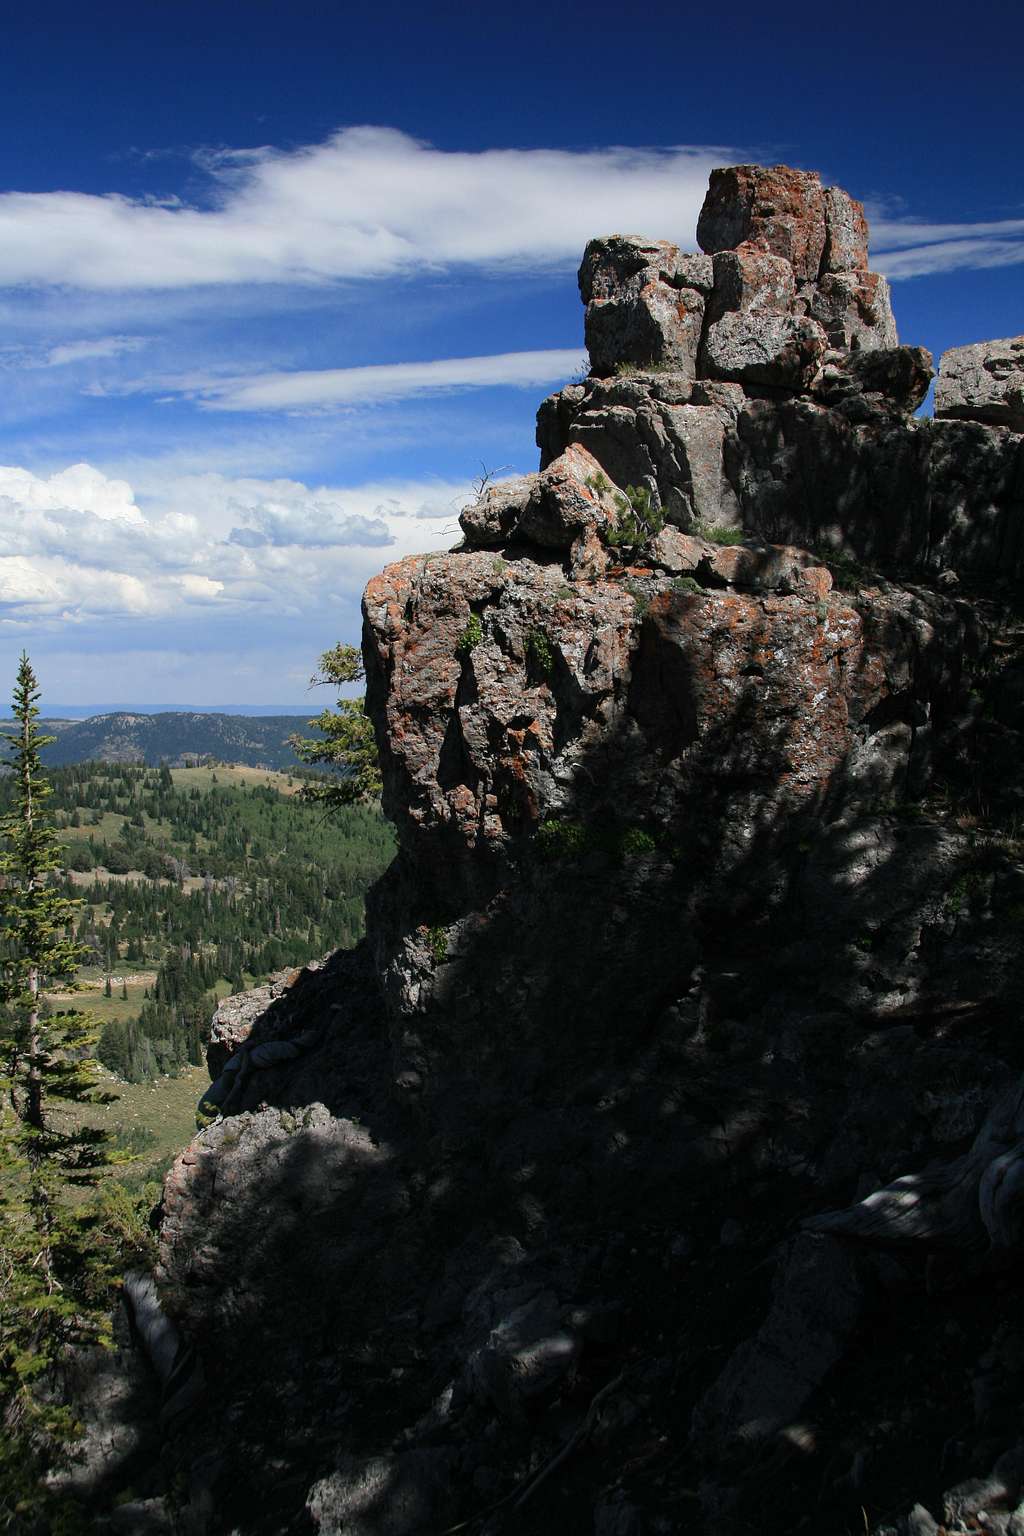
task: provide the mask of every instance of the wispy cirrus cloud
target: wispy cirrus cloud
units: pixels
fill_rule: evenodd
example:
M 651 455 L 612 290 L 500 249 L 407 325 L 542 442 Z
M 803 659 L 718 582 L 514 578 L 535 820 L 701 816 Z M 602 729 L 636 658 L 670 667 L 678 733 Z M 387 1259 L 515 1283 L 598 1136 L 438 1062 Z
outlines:
M 145 345 L 145 337 L 124 335 L 113 335 L 89 338 L 54 346 L 47 353 L 41 364 L 46 367 L 59 367 L 100 359 L 107 359 L 137 351 Z
M 892 219 L 882 216 L 871 220 L 872 266 L 894 280 L 968 269 L 984 269 L 1024 263 L 1024 218 L 957 223 L 945 222 L 925 222 L 911 218 Z
M 273 371 L 232 378 L 185 378 L 177 380 L 150 381 L 146 388 L 150 392 L 180 393 L 196 398 L 205 409 L 236 412 L 282 411 L 304 413 L 397 400 L 426 395 L 495 387 L 530 388 L 564 379 L 587 366 L 587 355 L 581 348 L 540 350 L 322 370 Z M 139 384 L 127 386 L 137 393 Z

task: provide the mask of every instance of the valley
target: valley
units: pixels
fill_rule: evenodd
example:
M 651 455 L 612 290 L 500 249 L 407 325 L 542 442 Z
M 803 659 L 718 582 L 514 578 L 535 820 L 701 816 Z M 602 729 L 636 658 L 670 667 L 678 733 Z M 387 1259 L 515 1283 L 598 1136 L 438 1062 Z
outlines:
M 240 764 L 175 769 L 88 762 L 52 769 L 50 809 L 67 857 L 60 884 L 65 895 L 81 902 L 72 936 L 87 949 L 77 994 L 54 992 L 47 1001 L 52 1010 L 84 1005 L 101 1028 L 96 1054 L 107 1070 L 123 1081 L 143 1084 L 199 1065 L 216 1001 L 338 947 L 351 948 L 363 933 L 365 892 L 391 860 L 395 839 L 377 810 L 359 806 L 326 815 L 300 795 L 301 781 L 294 776 Z M 13 785 L 0 778 L 0 808 L 5 808 Z

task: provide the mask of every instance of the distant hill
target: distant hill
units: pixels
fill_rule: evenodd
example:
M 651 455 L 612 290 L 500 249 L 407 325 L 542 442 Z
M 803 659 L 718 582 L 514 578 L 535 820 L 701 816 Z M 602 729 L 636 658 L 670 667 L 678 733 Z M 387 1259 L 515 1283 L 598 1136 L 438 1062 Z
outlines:
M 58 739 L 43 751 L 43 760 L 52 767 L 86 761 L 98 761 L 177 766 L 198 760 L 214 760 L 279 769 L 295 767 L 298 760 L 285 739 L 296 730 L 310 735 L 301 718 L 293 715 L 254 716 L 193 712 L 166 712 L 154 714 L 115 712 L 82 720 L 48 719 L 41 722 L 45 731 Z M 6 743 L 0 743 L 0 762 L 8 754 Z M 1 726 L 10 729 L 10 721 Z
M 315 703 L 311 710 L 308 699 L 305 703 L 249 704 L 238 705 L 229 703 L 200 704 L 187 701 L 156 703 L 137 701 L 94 702 L 88 705 L 60 703 L 47 700 L 48 707 L 55 718 L 77 720 L 90 719 L 100 715 L 125 714 L 191 713 L 254 716 L 290 716 L 305 718 L 316 712 L 320 706 Z

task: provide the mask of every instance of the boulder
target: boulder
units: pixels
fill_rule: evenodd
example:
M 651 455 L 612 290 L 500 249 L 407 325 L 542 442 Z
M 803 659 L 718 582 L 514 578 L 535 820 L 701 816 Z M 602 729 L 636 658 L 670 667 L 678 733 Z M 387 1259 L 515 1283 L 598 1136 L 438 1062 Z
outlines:
M 451 1452 L 443 1448 L 413 1450 L 361 1459 L 346 1457 L 335 1472 L 315 1483 L 307 1497 L 308 1516 L 319 1536 L 420 1536 L 425 1531 L 442 1529 L 451 1503 Z
M 864 1312 L 869 1293 L 857 1257 L 837 1239 L 809 1238 L 805 1235 L 794 1240 L 777 1271 L 770 1312 L 759 1330 L 738 1348 L 719 1377 L 695 1408 L 693 1423 L 693 1439 L 702 1453 L 718 1458 L 738 1445 L 756 1446 L 787 1428 L 804 1407 L 811 1394 L 843 1353 Z
M 698 579 L 717 585 L 726 584 L 756 591 L 800 592 L 817 600 L 825 597 L 832 588 L 832 576 L 816 557 L 805 550 L 787 546 L 748 543 L 740 545 L 711 546 L 701 559 L 697 568 Z
M 666 525 L 652 542 L 649 553 L 651 561 L 656 567 L 673 575 L 691 574 L 696 571 L 701 562 L 712 554 L 715 547 L 703 539 L 685 534 L 672 525 Z
M 538 442 L 542 449 L 542 468 L 547 467 L 573 442 L 585 446 L 615 485 L 655 484 L 667 518 L 686 530 L 696 521 L 712 525 L 737 526 L 740 521 L 738 503 L 725 469 L 724 448 L 746 399 L 742 384 L 710 380 L 684 381 L 675 374 L 649 374 L 611 380 L 588 379 L 585 389 L 570 388 L 546 400 L 538 414 Z
M 824 329 L 831 347 L 852 350 L 896 347 L 898 340 L 888 282 L 880 274 L 865 271 L 824 273 L 818 283 L 808 287 L 802 296 L 808 312 Z
M 786 313 L 791 312 L 796 296 L 796 283 L 792 266 L 788 260 L 757 248 L 745 246 L 738 250 L 722 251 L 713 256 L 715 283 L 710 308 L 716 319 L 728 311 L 742 311 Z
M 207 1063 L 212 1081 L 220 1076 L 228 1060 L 248 1038 L 254 1023 L 266 1010 L 276 994 L 272 983 L 262 987 L 225 997 L 214 1012 L 207 1052 Z
M 671 520 L 687 528 L 693 524 L 734 526 L 740 522 L 738 502 L 725 470 L 724 451 L 730 420 L 728 412 L 715 404 L 662 405 L 651 432 L 657 444 L 653 466 L 663 503 Z
M 624 499 L 603 471 L 599 462 L 582 446 L 573 444 L 538 477 L 522 514 L 520 529 L 522 536 L 534 544 L 551 549 L 566 549 L 591 531 L 601 531 L 619 515 Z
M 552 549 L 568 549 L 591 532 L 599 532 L 618 515 L 623 499 L 594 456 L 584 447 L 573 443 L 542 472 L 492 486 L 460 514 L 460 524 L 469 547 L 498 548 L 510 543 L 525 542 Z
M 474 501 L 461 510 L 459 520 L 467 545 L 474 547 L 500 547 L 516 537 L 524 510 L 534 487 L 536 475 L 527 475 L 508 479 L 486 487 Z
M 712 268 L 707 258 L 683 252 L 668 242 L 648 242 L 639 237 L 617 235 L 593 241 L 587 246 L 579 273 L 580 292 L 586 306 L 585 337 L 593 372 L 598 375 L 612 374 L 619 365 L 671 367 L 693 377 L 704 315 L 705 298 L 712 285 Z
M 746 245 L 782 257 L 791 264 L 797 279 L 817 281 L 826 244 L 826 206 L 819 175 L 782 166 L 743 165 L 713 170 L 697 227 L 697 240 L 703 251 L 713 253 Z
M 572 1330 L 561 1325 L 559 1304 L 554 1292 L 545 1291 L 510 1311 L 491 1331 L 485 1344 L 475 1352 L 468 1363 L 467 1376 L 470 1389 L 477 1397 L 491 1404 L 501 1416 L 512 1421 L 520 1420 L 530 1402 L 552 1394 L 570 1378 L 580 1351 L 580 1341 Z
M 1024 1447 L 1017 1444 L 1000 1456 L 989 1475 L 966 1479 L 943 1494 L 943 1519 L 947 1526 L 962 1530 L 970 1528 L 977 1529 L 986 1523 L 980 1517 L 1005 1512 L 1015 1512 L 1024 1488 Z
M 820 325 L 812 319 L 767 312 L 729 312 L 709 327 L 702 351 L 703 371 L 713 378 L 757 386 L 764 386 L 799 391 L 806 387 L 815 375 L 827 346 L 826 334 Z
M 935 417 L 960 419 L 1007 427 L 1016 432 L 1024 432 L 1024 334 L 1013 337 L 977 343 L 948 350 L 941 356 L 935 395 Z
M 877 396 L 877 402 L 904 414 L 911 414 L 921 405 L 926 395 L 933 374 L 931 354 L 925 348 L 901 346 L 857 351 L 834 351 L 825 354 L 818 374 L 812 383 L 810 392 L 815 399 L 835 408 L 866 396 Z

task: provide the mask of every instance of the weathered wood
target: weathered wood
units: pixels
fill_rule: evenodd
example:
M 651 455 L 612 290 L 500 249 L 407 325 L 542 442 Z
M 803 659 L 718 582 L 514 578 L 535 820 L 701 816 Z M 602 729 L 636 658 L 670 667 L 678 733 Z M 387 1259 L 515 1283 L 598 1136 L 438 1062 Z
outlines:
M 803 1225 L 809 1230 L 888 1244 L 918 1244 L 938 1248 L 1008 1251 L 1024 1241 L 1024 1077 L 996 1102 L 966 1154 L 947 1163 L 930 1165 L 919 1173 L 903 1175 L 851 1207 L 809 1218 Z
M 198 1357 L 163 1310 L 155 1282 L 147 1272 L 133 1270 L 124 1275 L 123 1294 L 137 1336 L 160 1382 L 162 1390 L 161 1423 L 165 1426 L 195 1405 L 203 1395 L 204 1377 Z

